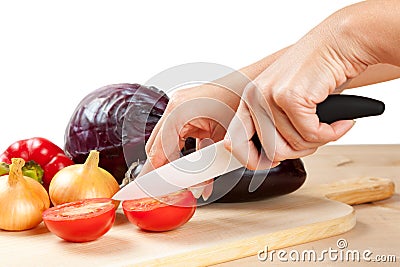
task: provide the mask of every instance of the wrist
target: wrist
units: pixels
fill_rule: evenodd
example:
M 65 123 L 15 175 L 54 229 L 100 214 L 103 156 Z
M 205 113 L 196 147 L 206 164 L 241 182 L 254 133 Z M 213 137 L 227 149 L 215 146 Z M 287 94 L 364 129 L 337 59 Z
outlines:
M 341 85 L 347 80 L 356 77 L 367 69 L 368 66 L 380 63 L 380 60 L 377 55 L 378 51 L 373 46 L 373 42 L 370 37 L 371 34 L 365 34 L 365 15 L 358 10 L 364 8 L 358 4 L 344 8 L 334 13 L 312 30 L 297 43 L 302 44 L 299 49 L 312 58 L 321 58 L 322 65 L 318 67 L 327 70 L 336 83 L 336 87 Z

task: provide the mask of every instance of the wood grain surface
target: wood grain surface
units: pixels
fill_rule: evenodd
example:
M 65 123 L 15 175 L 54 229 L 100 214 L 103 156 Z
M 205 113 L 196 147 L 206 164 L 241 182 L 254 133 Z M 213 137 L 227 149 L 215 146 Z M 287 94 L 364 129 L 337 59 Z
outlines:
M 333 186 L 322 185 L 310 178 L 306 185 L 300 190 L 293 194 L 255 203 L 229 204 L 215 204 L 198 209 L 193 219 L 183 227 L 174 231 L 163 233 L 148 233 L 140 231 L 128 222 L 119 210 L 115 226 L 102 238 L 93 242 L 78 244 L 65 242 L 53 235 L 42 225 L 33 230 L 21 232 L 0 232 L 0 266 L 166 266 L 201 266 L 228 261 L 232 264 L 238 263 L 242 266 L 251 266 L 257 263 L 257 258 L 253 256 L 245 259 L 245 263 L 231 260 L 254 255 L 267 244 L 271 250 L 288 247 L 345 233 L 355 226 L 356 221 L 353 208 L 345 204 L 323 198 L 324 194 L 334 194 L 339 201 L 341 197 L 345 199 L 358 194 L 367 202 L 372 188 L 381 186 L 382 198 L 389 197 L 392 185 L 387 179 L 370 181 L 377 184 L 364 187 L 365 183 L 358 183 L 353 180 Z M 329 156 L 325 155 L 321 164 L 329 164 L 335 166 L 323 170 L 323 172 L 338 173 L 338 169 L 354 164 L 355 159 L 339 154 Z M 306 166 L 311 175 L 312 169 L 319 165 L 317 158 L 306 158 Z M 362 178 L 363 175 L 354 174 L 350 177 L 336 177 L 334 181 L 344 178 Z M 326 179 L 319 179 L 324 183 L 333 181 Z M 17 251 L 24 251 L 16 256 Z
M 284 262 L 279 261 L 269 262 L 261 262 L 254 256 L 249 257 L 216 265 L 216 267 L 269 266 L 373 266 L 400 266 L 400 260 L 400 145 L 348 145 L 344 146 L 322 146 L 314 155 L 303 158 L 308 174 L 304 188 L 345 179 L 353 179 L 365 177 L 379 177 L 391 179 L 395 185 L 395 193 L 390 199 L 354 206 L 357 222 L 354 228 L 347 232 L 334 237 L 290 247 L 286 249 L 301 251 L 313 249 L 320 252 L 331 247 L 336 248 L 336 242 L 340 239 L 347 239 L 348 249 L 363 251 L 367 249 L 371 250 L 374 256 L 396 255 L 396 262 L 356 262 L 350 261 L 344 262 L 327 260 L 320 262 L 296 262 L 292 261 Z

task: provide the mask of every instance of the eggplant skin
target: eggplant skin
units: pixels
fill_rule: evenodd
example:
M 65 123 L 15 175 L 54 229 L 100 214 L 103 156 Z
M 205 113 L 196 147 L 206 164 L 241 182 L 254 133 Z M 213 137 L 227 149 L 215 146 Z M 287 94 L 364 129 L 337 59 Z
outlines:
M 288 159 L 280 163 L 277 167 L 265 170 L 252 171 L 243 167 L 215 178 L 214 182 L 212 195 L 205 201 L 201 198 L 198 199 L 198 205 L 204 205 L 215 202 L 228 203 L 235 203 L 257 201 L 279 196 L 288 194 L 294 192 L 302 186 L 306 180 L 307 174 L 302 159 Z M 195 151 L 196 140 L 192 138 L 188 138 L 185 143 L 185 147 L 182 151 L 182 155 L 187 155 Z M 253 192 L 249 192 L 249 188 L 250 184 L 253 179 L 259 186 Z
M 213 191 L 211 196 L 205 201 L 201 198 L 198 199 L 198 206 L 206 205 L 214 202 L 227 203 L 236 203 L 258 201 L 266 199 L 289 194 L 299 189 L 305 182 L 307 174 L 302 159 L 289 159 L 281 162 L 277 167 L 267 170 L 252 171 L 245 168 L 241 168 L 225 174 L 214 179 Z M 139 173 L 145 161 L 141 161 L 132 169 L 127 173 L 127 177 L 130 177 L 130 181 L 134 180 Z M 258 181 L 262 181 L 261 185 L 253 192 L 249 192 L 249 186 L 252 179 Z M 184 156 L 194 151 L 192 148 L 187 150 L 184 148 L 182 152 Z
M 293 192 L 300 188 L 305 182 L 307 174 L 301 159 L 287 159 L 289 160 L 282 161 L 281 164 L 274 168 L 267 170 L 252 171 L 243 167 L 218 177 L 214 181 L 214 186 L 212 195 L 205 201 L 200 198 L 198 201 L 199 204 L 206 204 L 214 202 L 231 203 L 257 201 L 279 196 L 288 194 Z M 252 178 L 263 183 L 253 192 L 249 192 L 249 188 Z
M 99 166 L 111 173 L 119 184 L 121 183 L 129 166 L 132 162 L 146 159 L 145 148 L 145 144 L 157 122 L 161 117 L 168 103 L 169 99 L 167 95 L 162 91 L 154 87 L 148 87 L 138 84 L 121 83 L 117 84 L 108 85 L 95 90 L 82 99 L 74 111 L 66 128 L 64 140 L 65 144 L 64 149 L 66 154 L 76 163 L 84 163 L 91 149 L 100 151 L 100 159 Z

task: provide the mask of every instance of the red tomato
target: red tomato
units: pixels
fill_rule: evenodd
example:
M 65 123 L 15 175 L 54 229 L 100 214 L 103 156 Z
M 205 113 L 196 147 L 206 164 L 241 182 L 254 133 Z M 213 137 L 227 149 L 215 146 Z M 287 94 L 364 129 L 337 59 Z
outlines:
M 196 200 L 190 191 L 185 190 L 180 192 L 168 195 L 163 197 L 158 200 L 150 198 L 123 201 L 122 206 L 124 213 L 130 222 L 136 225 L 140 228 L 144 230 L 158 232 L 171 230 L 180 227 L 191 219 L 196 209 Z
M 92 198 L 63 204 L 47 209 L 43 214 L 43 220 L 47 228 L 53 233 L 66 241 L 75 242 L 83 242 L 92 241 L 102 236 L 111 229 L 116 217 L 115 207 L 111 199 L 105 198 Z

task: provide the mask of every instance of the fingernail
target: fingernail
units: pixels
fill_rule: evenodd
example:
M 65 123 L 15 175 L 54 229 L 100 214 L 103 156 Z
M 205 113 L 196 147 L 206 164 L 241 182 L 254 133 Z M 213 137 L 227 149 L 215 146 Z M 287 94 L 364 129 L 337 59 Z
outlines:
M 352 124 L 351 125 L 348 129 L 349 130 L 353 128 L 356 122 L 355 120 L 351 120 Z
M 193 195 L 196 199 L 200 198 L 201 194 L 202 196 L 203 190 L 205 188 L 201 187 L 189 187 L 191 188 L 187 188 L 191 191 Z
M 212 194 L 213 190 L 213 181 L 211 181 L 211 182 L 207 184 L 204 188 L 202 193 L 202 197 L 204 201 L 207 201 Z

